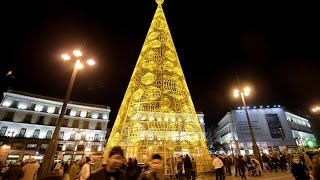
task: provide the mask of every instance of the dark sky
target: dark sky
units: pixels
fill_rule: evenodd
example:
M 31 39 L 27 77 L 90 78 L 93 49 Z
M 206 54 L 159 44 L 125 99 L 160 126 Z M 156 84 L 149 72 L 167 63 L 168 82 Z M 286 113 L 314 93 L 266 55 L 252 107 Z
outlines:
M 251 84 L 254 90 L 252 96 L 247 100 L 249 105 L 269 105 L 280 104 L 292 111 L 299 109 L 305 112 L 311 106 L 319 101 L 320 53 L 320 42 L 319 13 L 311 3 L 305 7 L 301 3 L 296 5 L 264 4 L 215 4 L 208 1 L 195 1 L 165 0 L 163 7 L 167 20 L 196 110 L 204 112 L 206 124 L 216 123 L 228 110 L 242 104 L 240 99 L 235 100 L 232 96 L 232 90 L 236 84 L 236 75 L 242 82 Z M 93 57 L 97 62 L 96 67 L 83 69 L 78 74 L 70 100 L 90 103 L 106 105 L 111 107 L 110 119 L 114 121 L 138 57 L 156 8 L 156 3 L 152 0 L 119 1 L 46 1 L 35 3 L 28 1 L 23 3 L 15 1 L 5 5 L 0 13 L 1 31 L 1 60 L 0 70 L 2 90 L 9 86 L 17 90 L 60 98 L 64 97 L 73 66 L 60 60 L 61 53 L 80 47 L 84 52 L 84 56 Z M 11 78 L 4 76 L 9 70 L 13 70 L 15 78 Z

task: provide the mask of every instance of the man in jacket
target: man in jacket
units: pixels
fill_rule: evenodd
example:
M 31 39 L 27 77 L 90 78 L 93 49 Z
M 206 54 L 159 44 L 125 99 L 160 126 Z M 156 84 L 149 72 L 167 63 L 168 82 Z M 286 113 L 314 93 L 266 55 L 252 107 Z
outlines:
M 103 167 L 96 170 L 95 172 L 91 173 L 90 178 L 89 176 L 88 180 L 97 180 L 101 179 L 106 180 L 125 180 L 127 179 L 125 174 L 124 172 L 120 170 L 120 168 L 123 163 L 124 153 L 121 147 L 119 146 L 114 146 L 111 150 L 108 156 L 109 158 L 106 167 Z
M 163 164 L 162 157 L 158 154 L 154 154 L 152 157 L 150 164 L 150 170 L 146 172 L 141 174 L 139 178 L 139 180 L 170 180 L 170 178 L 166 176 L 163 172 Z

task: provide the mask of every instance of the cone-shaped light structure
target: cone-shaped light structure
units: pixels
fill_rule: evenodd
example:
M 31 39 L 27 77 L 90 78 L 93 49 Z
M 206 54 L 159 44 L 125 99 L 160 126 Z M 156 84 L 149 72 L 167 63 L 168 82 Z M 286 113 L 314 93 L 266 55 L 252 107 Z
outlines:
M 107 160 L 109 150 L 116 145 L 123 147 L 127 158 L 131 157 L 136 159 L 141 163 L 148 161 L 152 154 L 159 153 L 163 158 L 166 167 L 165 172 L 168 174 L 172 174 L 175 161 L 175 157 L 187 154 L 196 160 L 198 172 L 202 172 L 209 171 L 212 163 L 207 148 L 205 140 L 187 85 L 178 57 L 165 17 L 162 7 L 163 0 L 155 0 L 158 4 L 155 14 L 141 51 L 115 122 L 107 144 L 104 153 L 105 160 Z

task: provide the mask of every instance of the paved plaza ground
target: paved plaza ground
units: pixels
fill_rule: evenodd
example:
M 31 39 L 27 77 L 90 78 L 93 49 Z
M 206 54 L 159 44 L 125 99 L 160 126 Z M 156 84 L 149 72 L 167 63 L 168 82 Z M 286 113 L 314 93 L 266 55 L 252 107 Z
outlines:
M 247 176 L 247 180 L 294 180 L 294 178 L 290 172 L 265 172 L 261 175 L 263 176 L 258 176 L 250 177 L 252 176 Z M 200 174 L 197 178 L 197 180 L 215 180 L 215 174 L 211 173 L 213 174 Z M 231 176 L 226 176 L 226 180 L 241 180 L 241 177 L 236 177 L 233 175 Z M 66 175 L 64 179 L 65 180 L 69 180 L 68 175 Z
M 291 173 L 292 172 L 265 172 L 260 176 L 256 176 L 250 177 L 252 176 L 247 176 L 247 180 L 294 180 L 294 178 Z M 215 174 L 213 173 L 211 174 L 199 174 L 197 178 L 197 180 L 215 180 Z M 226 180 L 241 180 L 241 177 L 236 177 L 233 175 L 231 176 L 226 176 Z M 64 178 L 64 180 L 69 180 L 68 173 Z M 0 175 L 0 180 L 2 179 Z
M 294 180 L 295 178 L 293 177 L 291 172 L 265 172 L 260 176 L 256 176 L 250 177 L 252 176 L 247 176 L 247 179 L 250 180 L 286 180 Z M 215 180 L 215 174 L 201 174 L 203 175 L 198 175 L 200 176 L 196 179 L 199 180 Z M 226 180 L 241 180 L 241 177 L 236 177 L 233 175 L 231 176 L 226 176 Z

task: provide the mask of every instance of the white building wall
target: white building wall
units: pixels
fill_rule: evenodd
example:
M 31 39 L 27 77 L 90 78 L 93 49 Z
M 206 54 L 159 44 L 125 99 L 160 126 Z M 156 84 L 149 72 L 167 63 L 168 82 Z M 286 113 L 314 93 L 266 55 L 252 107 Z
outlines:
M 0 128 L 7 127 L 6 133 L 0 137 L 0 140 L 3 142 L 20 140 L 25 141 L 20 138 L 15 139 L 19 134 L 22 128 L 27 128 L 24 137 L 26 143 L 30 141 L 27 139 L 36 139 L 43 140 L 47 139 L 47 132 L 52 131 L 52 137 L 55 127 L 50 120 L 54 118 L 58 119 L 62 104 L 60 100 L 52 98 L 20 92 L 12 92 L 5 92 L 0 105 Z M 67 127 L 61 127 L 60 132 L 64 131 L 64 136 L 62 140 L 57 143 L 63 144 L 67 141 L 69 143 L 76 143 L 75 140 L 80 140 L 82 135 L 85 135 L 84 143 L 85 147 L 92 145 L 99 145 L 99 151 L 103 151 L 103 147 L 102 142 L 105 143 L 104 138 L 105 140 L 107 125 L 110 111 L 109 107 L 97 105 L 93 105 L 69 102 L 64 119 L 68 119 Z M 19 152 L 22 154 L 31 152 L 35 155 L 35 150 L 29 150 L 25 149 L 20 151 L 14 150 L 9 152 Z M 33 138 L 33 135 L 36 129 L 40 130 L 38 138 Z M 8 112 L 14 112 L 12 119 L 7 119 Z M 30 122 L 26 122 L 25 119 L 27 115 L 32 115 Z M 78 128 L 72 128 L 74 121 L 78 121 Z M 88 128 L 83 129 L 84 122 L 89 122 Z M 71 134 L 76 134 L 76 138 L 71 140 L 70 139 Z M 43 116 L 42 124 L 38 123 L 40 116 Z M 100 130 L 96 128 L 99 121 L 101 123 Z M 94 139 L 96 134 L 99 134 L 99 139 Z M 1 158 L 5 158 L 7 156 L 0 154 Z
M 287 112 L 282 108 L 277 106 L 278 107 L 266 108 L 254 108 L 248 109 L 249 116 L 258 145 L 265 146 L 262 148 L 267 148 L 271 146 L 280 146 L 284 144 L 291 147 L 298 145 L 306 145 L 308 140 L 315 141 L 315 138 L 312 132 L 311 127 L 308 120 L 304 118 L 291 113 Z M 214 140 L 222 144 L 227 143 L 227 144 L 234 140 L 238 141 L 239 145 L 239 148 L 244 147 L 244 149 L 251 147 L 251 138 L 245 113 L 244 109 L 238 109 L 228 113 L 219 121 L 218 126 L 214 132 Z M 272 133 L 278 133 L 278 129 L 282 129 L 284 134 L 284 142 L 281 137 L 276 137 L 275 134 L 270 135 L 272 130 Z M 270 114 L 274 118 L 270 120 Z M 267 121 L 267 115 L 269 119 Z M 237 123 L 237 126 L 234 124 Z

